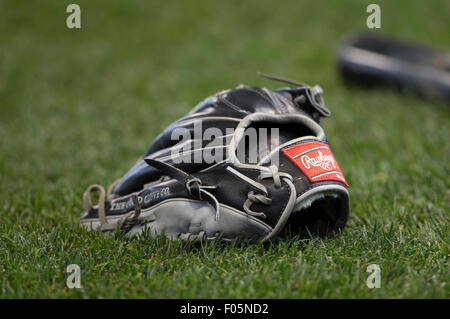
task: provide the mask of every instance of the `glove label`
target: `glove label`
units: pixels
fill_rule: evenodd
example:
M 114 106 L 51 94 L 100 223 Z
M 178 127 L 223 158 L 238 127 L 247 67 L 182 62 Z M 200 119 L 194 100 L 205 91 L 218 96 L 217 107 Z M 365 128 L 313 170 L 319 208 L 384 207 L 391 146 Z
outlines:
M 349 186 L 344 177 L 342 172 L 329 147 L 327 144 L 319 142 L 307 142 L 287 147 L 282 149 L 283 154 L 289 158 L 308 178 L 311 182 L 328 181 L 337 181 L 343 183 L 348 187 Z

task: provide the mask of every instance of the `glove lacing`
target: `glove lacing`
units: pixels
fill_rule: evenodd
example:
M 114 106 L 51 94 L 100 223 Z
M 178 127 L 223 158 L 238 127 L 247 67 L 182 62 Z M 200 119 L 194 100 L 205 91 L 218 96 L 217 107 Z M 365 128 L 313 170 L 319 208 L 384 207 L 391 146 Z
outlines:
M 216 197 L 206 190 L 216 189 L 216 186 L 203 185 L 200 179 L 192 176 L 169 164 L 152 159 L 146 159 L 147 164 L 159 169 L 165 173 L 183 183 L 190 194 L 196 198 L 209 202 L 215 209 L 215 221 L 219 220 L 220 205 Z M 253 190 L 248 193 L 248 197 L 243 206 L 245 212 L 253 217 L 266 218 L 266 214 L 262 212 L 256 212 L 251 210 L 252 203 L 261 203 L 265 205 L 271 205 L 272 201 L 267 190 L 263 184 L 257 182 L 229 167 L 228 170 L 240 178 L 246 181 L 260 190 L 262 194 L 256 194 Z M 94 191 L 100 194 L 97 206 L 98 216 L 101 223 L 101 231 L 110 231 L 115 229 L 116 225 L 108 223 L 105 212 L 106 197 L 106 193 L 103 187 L 97 184 L 93 184 L 87 189 L 83 195 L 83 200 L 86 212 L 88 212 L 94 207 L 92 203 L 91 195 Z M 119 228 L 127 232 L 136 224 L 140 224 L 144 221 L 140 217 L 141 213 L 141 209 L 137 195 L 134 192 L 131 196 L 134 208 L 134 214 L 123 217 L 117 224 Z M 259 179 L 263 180 L 269 178 L 273 179 L 276 188 L 281 188 L 281 179 L 289 179 L 292 183 L 293 179 L 290 174 L 278 171 L 277 167 L 273 165 L 269 167 L 270 172 L 264 171 L 260 173 Z M 113 189 L 110 185 L 109 189 Z
M 267 205 L 272 205 L 272 199 L 268 195 L 267 189 L 260 183 L 253 181 L 252 180 L 251 184 L 256 184 L 260 190 L 263 191 L 263 194 L 257 194 L 253 191 L 248 192 L 248 199 L 244 202 L 243 208 L 246 213 L 254 217 L 266 218 L 266 214 L 262 212 L 256 212 L 251 210 L 251 205 L 254 203 L 261 203 Z M 263 180 L 264 179 L 272 178 L 274 182 L 275 187 L 278 188 L 282 187 L 281 181 L 282 177 L 293 181 L 292 175 L 282 172 L 278 172 L 278 169 L 275 165 L 269 166 L 270 172 L 263 172 L 259 175 L 259 179 Z M 249 178 L 241 174 L 235 176 L 237 176 L 248 181 Z M 234 173 L 233 170 L 228 170 Z
M 210 193 L 211 192 L 206 191 L 206 189 L 217 189 L 215 188 L 217 187 L 213 186 L 202 185 L 201 180 L 197 178 L 192 178 L 188 180 L 187 180 L 185 184 L 186 187 L 190 194 L 202 200 L 202 194 L 206 195 L 209 200 L 205 200 L 212 204 L 215 209 L 215 220 L 217 221 L 219 218 L 219 203 L 215 196 Z
M 200 200 L 204 200 L 210 203 L 215 209 L 215 220 L 217 221 L 219 218 L 219 203 L 215 196 L 206 190 L 216 189 L 216 186 L 211 186 L 203 185 L 200 179 L 190 175 L 179 169 L 171 165 L 157 160 L 151 159 L 145 159 L 146 162 L 151 166 L 156 168 L 175 179 L 184 184 L 188 192 L 194 197 Z M 206 195 L 204 199 L 202 195 Z
M 98 216 L 101 224 L 100 228 L 103 232 L 112 231 L 116 229 L 116 225 L 108 223 L 106 216 L 105 210 L 106 202 L 106 194 L 105 190 L 102 185 L 94 184 L 87 188 L 83 195 L 83 201 L 86 212 L 89 212 L 94 206 L 92 203 L 91 195 L 94 191 L 99 193 L 99 198 L 97 206 Z M 141 212 L 141 208 L 136 194 L 134 192 L 131 196 L 134 208 L 134 212 L 132 215 L 128 215 L 119 220 L 118 224 L 119 228 L 126 232 L 131 229 L 134 225 L 142 223 L 143 220 L 140 217 Z M 114 186 L 115 182 L 108 188 L 108 193 Z
M 322 96 L 323 92 L 322 88 L 320 86 L 316 85 L 312 87 L 308 84 L 304 83 L 273 75 L 267 74 L 258 71 L 258 75 L 269 79 L 287 83 L 292 84 L 296 86 L 305 88 L 306 95 L 308 99 L 311 104 L 321 115 L 325 117 L 330 117 L 331 113 L 325 105 L 324 101 Z M 298 104 L 302 104 L 306 100 L 303 96 L 299 96 L 297 101 L 293 100 Z M 268 90 L 267 92 L 273 101 L 274 100 L 271 94 L 270 95 Z M 273 105 L 276 105 L 275 101 Z
M 128 215 L 122 218 L 118 223 L 119 227 L 125 232 L 127 232 L 134 226 L 138 224 L 141 224 L 145 221 L 141 218 L 141 208 L 137 196 L 134 192 L 131 196 L 134 208 L 134 212 L 132 215 Z

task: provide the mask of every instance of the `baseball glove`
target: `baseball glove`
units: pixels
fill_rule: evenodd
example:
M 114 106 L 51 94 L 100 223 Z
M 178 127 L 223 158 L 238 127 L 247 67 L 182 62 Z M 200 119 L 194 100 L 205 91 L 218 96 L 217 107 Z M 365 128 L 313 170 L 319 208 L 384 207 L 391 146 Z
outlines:
M 329 147 L 320 119 L 330 114 L 323 101 L 320 86 L 311 87 L 305 84 L 271 76 L 263 75 L 270 78 L 287 82 L 295 86 L 273 90 L 240 85 L 235 89 L 222 91 L 202 101 L 186 116 L 174 122 L 152 142 L 141 160 L 120 179 L 111 185 L 106 193 L 101 185 L 91 185 L 83 195 L 85 212 L 80 223 L 90 229 L 99 229 L 106 233 L 120 229 L 131 237 L 146 231 L 154 236 L 163 234 L 172 239 L 193 240 L 208 239 L 266 241 L 276 237 L 284 237 L 290 234 L 304 236 L 331 236 L 343 229 L 349 216 L 349 202 L 348 185 Z M 94 206 L 91 200 L 91 192 L 99 192 L 99 203 Z

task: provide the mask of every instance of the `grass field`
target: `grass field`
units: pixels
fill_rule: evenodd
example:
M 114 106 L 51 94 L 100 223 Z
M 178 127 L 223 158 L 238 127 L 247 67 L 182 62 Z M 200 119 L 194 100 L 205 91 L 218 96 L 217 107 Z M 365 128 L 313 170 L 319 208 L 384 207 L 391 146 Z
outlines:
M 388 89 L 368 90 L 344 84 L 336 71 L 335 48 L 347 32 L 365 31 L 367 1 L 221 1 L 103 1 L 0 1 L 0 298 L 120 297 L 154 298 L 450 298 L 449 288 L 450 110 L 448 105 L 401 95 Z M 278 84 L 255 76 L 257 71 L 281 75 L 324 87 L 326 101 L 333 114 L 324 124 L 336 156 L 351 187 L 351 218 L 343 234 L 335 239 L 303 241 L 275 242 L 268 246 L 211 243 L 198 246 L 160 240 L 127 240 L 119 236 L 107 238 L 82 230 L 78 225 L 82 210 L 81 194 L 91 182 L 107 185 L 126 171 L 162 129 L 208 95 L 242 83 L 276 88 Z M 375 33 L 389 34 L 444 48 L 450 48 L 450 1 L 377 1 L 382 7 L 382 28 Z M 82 29 L 70 31 L 65 25 L 67 4 L 77 2 L 82 9 Z M 366 286 L 367 266 L 374 263 L 381 266 L 381 289 L 370 289 Z M 68 289 L 66 268 L 70 263 L 81 266 L 81 289 Z

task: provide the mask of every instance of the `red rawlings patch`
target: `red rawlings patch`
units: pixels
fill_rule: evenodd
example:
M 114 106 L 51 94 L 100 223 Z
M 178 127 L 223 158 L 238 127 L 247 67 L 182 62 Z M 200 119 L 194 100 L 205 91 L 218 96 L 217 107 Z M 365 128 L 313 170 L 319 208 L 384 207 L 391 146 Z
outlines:
M 327 144 L 319 142 L 308 142 L 304 143 L 298 144 L 282 149 L 282 151 L 289 159 L 293 161 L 308 178 L 311 182 L 326 181 L 337 181 L 343 183 L 348 187 L 349 186 L 344 177 L 342 172 L 329 147 Z

